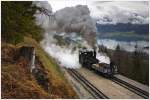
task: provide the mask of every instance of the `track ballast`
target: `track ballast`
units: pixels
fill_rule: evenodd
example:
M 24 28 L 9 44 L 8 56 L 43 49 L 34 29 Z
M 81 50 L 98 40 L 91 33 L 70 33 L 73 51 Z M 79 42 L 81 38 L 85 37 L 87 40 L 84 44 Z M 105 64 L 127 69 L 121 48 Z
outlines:
M 141 89 L 126 82 L 116 77 L 113 77 L 112 80 L 114 82 L 127 89 L 131 91 L 144 98 L 144 99 L 148 99 L 149 97 L 149 93 L 143 90 L 141 90 Z
M 99 99 L 110 99 L 108 97 L 99 90 L 87 80 L 79 73 L 75 70 L 73 69 L 68 69 L 69 74 L 73 77 L 81 84 L 82 84 L 82 85 L 94 98 Z

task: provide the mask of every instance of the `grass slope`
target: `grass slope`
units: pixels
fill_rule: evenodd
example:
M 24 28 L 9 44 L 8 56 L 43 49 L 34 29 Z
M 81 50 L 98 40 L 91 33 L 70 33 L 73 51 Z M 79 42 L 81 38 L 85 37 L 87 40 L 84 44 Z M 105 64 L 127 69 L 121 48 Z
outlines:
M 15 48 L 18 48 L 22 46 L 34 46 L 36 50 L 36 54 L 47 72 L 48 72 L 48 76 L 50 81 L 50 93 L 48 93 L 41 88 L 37 83 L 35 79 L 27 72 L 26 74 L 26 69 L 25 69 L 27 66 L 23 64 L 21 64 L 23 67 L 19 67 L 21 66 L 17 64 L 20 62 L 14 64 L 9 63 L 5 64 L 2 64 L 2 98 L 77 98 L 75 91 L 73 89 L 65 78 L 63 73 L 60 69 L 59 67 L 51 57 L 47 55 L 37 42 L 31 38 L 25 37 L 24 38 L 24 42 L 22 42 L 16 45 Z M 15 85 L 13 88 L 11 84 Z M 22 60 L 21 62 L 22 63 Z M 17 77 L 19 78 L 16 78 Z

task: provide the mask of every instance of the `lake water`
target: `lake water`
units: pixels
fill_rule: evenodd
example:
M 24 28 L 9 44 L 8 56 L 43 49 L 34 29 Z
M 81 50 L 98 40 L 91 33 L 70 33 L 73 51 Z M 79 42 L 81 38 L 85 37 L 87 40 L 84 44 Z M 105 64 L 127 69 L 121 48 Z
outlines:
M 134 52 L 136 48 L 135 47 L 137 44 L 137 49 L 148 54 L 149 54 L 149 42 L 147 41 L 128 41 L 130 42 L 124 41 L 119 41 L 111 39 L 98 39 L 97 41 L 98 45 L 104 45 L 105 46 L 109 49 L 115 50 L 117 45 L 119 45 L 121 49 L 122 49 L 129 52 Z

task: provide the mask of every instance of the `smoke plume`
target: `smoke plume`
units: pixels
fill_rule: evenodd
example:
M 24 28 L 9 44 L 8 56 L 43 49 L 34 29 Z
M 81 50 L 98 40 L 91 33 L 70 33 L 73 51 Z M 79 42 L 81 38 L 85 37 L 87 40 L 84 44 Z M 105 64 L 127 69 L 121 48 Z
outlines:
M 77 34 L 82 36 L 89 44 L 89 45 L 93 46 L 93 45 L 95 42 L 96 28 L 95 24 L 96 22 L 91 18 L 89 9 L 88 8 L 86 5 L 78 5 L 74 7 L 67 7 L 55 12 L 56 13 L 51 13 L 51 16 L 49 17 L 45 15 L 39 15 L 38 13 L 37 20 L 38 24 L 41 24 L 43 27 L 48 33 L 54 31 L 57 33 L 61 33 L 64 32 L 69 34 L 70 33 L 75 32 Z M 41 6 L 39 3 L 38 6 L 40 6 L 40 7 L 44 5 L 44 6 L 46 5 L 42 3 Z M 52 9 L 49 10 L 52 11 Z M 48 8 L 47 6 L 46 8 Z M 51 8 L 50 6 L 49 8 Z
M 78 56 L 79 56 L 78 52 L 79 48 L 85 47 L 89 49 L 91 49 L 95 44 L 96 27 L 95 23 L 91 17 L 90 16 L 90 12 L 87 6 L 85 5 L 78 5 L 74 7 L 67 7 L 53 13 L 51 7 L 46 7 L 50 12 L 49 16 L 48 16 L 41 14 L 37 14 L 35 15 L 37 19 L 37 24 L 41 25 L 45 30 L 44 39 L 41 43 L 42 46 L 47 53 L 54 58 L 55 58 L 60 65 L 67 68 L 79 68 L 80 66 Z M 45 7 L 46 4 L 41 2 L 37 4 L 39 5 L 37 6 L 44 7 Z

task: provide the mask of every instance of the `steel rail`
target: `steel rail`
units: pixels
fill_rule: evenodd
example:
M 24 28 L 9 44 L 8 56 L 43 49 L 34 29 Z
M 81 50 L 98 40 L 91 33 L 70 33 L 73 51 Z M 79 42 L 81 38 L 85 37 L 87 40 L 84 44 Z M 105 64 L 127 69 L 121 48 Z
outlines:
M 113 77 L 111 80 L 116 83 L 125 88 L 129 90 L 142 97 L 145 99 L 148 99 L 149 97 L 149 93 L 139 88 L 124 81 L 116 77 Z
M 110 99 L 108 97 L 99 90 L 92 84 L 87 80 L 79 73 L 75 70 L 71 69 L 68 69 L 68 72 L 79 82 L 83 85 L 83 86 L 94 98 L 99 99 Z

